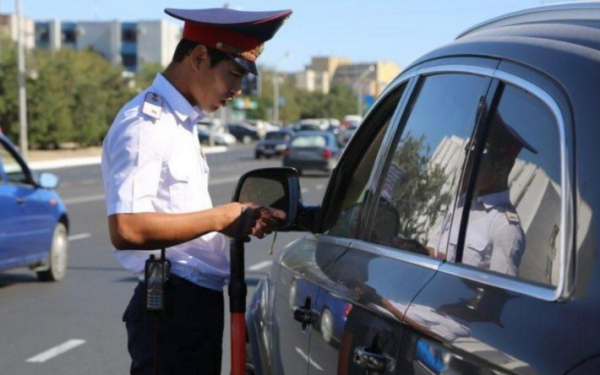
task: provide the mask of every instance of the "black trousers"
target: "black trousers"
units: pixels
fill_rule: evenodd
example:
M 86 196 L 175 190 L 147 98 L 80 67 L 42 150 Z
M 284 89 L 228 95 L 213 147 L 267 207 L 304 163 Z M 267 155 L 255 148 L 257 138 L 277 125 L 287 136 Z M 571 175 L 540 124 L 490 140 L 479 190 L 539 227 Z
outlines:
M 139 283 L 123 316 L 128 335 L 128 349 L 132 360 L 131 375 L 221 375 L 222 341 L 224 322 L 224 304 L 223 293 L 198 286 L 184 279 L 172 275 L 167 287 L 169 312 L 162 316 L 146 312 L 146 290 L 144 283 Z

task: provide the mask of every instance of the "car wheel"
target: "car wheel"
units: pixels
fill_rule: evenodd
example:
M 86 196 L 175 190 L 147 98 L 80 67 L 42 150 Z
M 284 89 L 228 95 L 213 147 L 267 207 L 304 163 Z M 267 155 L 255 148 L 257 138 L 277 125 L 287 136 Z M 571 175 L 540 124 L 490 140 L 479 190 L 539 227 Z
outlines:
M 320 329 L 323 338 L 326 343 L 330 343 L 332 339 L 333 335 L 333 318 L 331 313 L 329 309 L 325 308 L 321 316 Z
M 250 136 L 246 135 L 247 136 L 243 136 L 242 140 L 243 144 L 247 144 L 251 143 L 252 139 Z
M 68 242 L 67 231 L 65 225 L 61 223 L 58 223 L 55 228 L 50 251 L 47 259 L 48 269 L 36 272 L 37 276 L 40 281 L 59 281 L 64 278 L 67 270 L 68 258 Z

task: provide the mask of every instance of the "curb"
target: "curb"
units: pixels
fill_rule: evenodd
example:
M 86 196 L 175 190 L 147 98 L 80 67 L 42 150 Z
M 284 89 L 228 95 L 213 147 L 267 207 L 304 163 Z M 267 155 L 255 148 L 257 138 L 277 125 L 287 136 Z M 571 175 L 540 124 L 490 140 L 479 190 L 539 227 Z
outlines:
M 70 158 L 53 160 L 30 162 L 28 164 L 29 168 L 35 170 L 49 170 L 82 166 L 95 165 L 101 164 L 101 157 L 99 156 L 92 157 Z M 221 153 L 226 152 L 228 148 L 224 146 L 218 146 L 214 147 L 202 147 L 205 154 Z

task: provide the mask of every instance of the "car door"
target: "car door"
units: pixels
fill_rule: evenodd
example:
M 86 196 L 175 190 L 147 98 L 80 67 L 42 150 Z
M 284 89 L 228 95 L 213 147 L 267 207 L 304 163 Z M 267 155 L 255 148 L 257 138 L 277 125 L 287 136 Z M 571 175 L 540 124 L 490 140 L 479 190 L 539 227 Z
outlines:
M 6 255 L 5 261 L 13 265 L 28 263 L 49 249 L 50 240 L 54 229 L 53 218 L 51 211 L 51 202 L 45 198 L 44 192 L 39 190 L 34 183 L 30 172 L 23 161 L 11 145 L 0 137 L 0 159 L 2 159 L 2 165 L 4 180 L 0 193 L 7 207 L 7 211 L 1 215 L 7 215 L 7 222 L 2 226 L 5 230 L 3 247 Z
M 569 143 L 569 111 L 543 89 L 531 83 L 541 78 L 532 74 L 527 80 L 506 72 L 487 71 L 502 79 L 493 81 L 487 103 L 491 110 L 468 146 L 469 154 L 461 189 L 465 194 L 456 203 L 450 225 L 442 229 L 437 251 L 447 259 L 437 273 L 412 302 L 405 315 L 406 333 L 402 339 L 398 367 L 404 374 L 564 374 L 572 365 L 593 354 L 589 344 L 597 339 L 597 317 L 565 299 L 569 294 L 567 278 L 572 258 L 568 253 L 573 229 L 569 194 Z M 577 331 L 577 327 L 589 327 L 588 332 Z M 589 209 L 581 215 L 590 217 Z M 580 225 L 589 226 L 589 220 Z
M 381 167 L 368 189 L 370 198 L 359 219 L 356 236 L 345 253 L 325 270 L 317 299 L 317 306 L 322 309 L 318 326 L 311 336 L 310 349 L 311 359 L 322 366 L 322 372 L 312 366 L 309 373 L 344 374 L 401 373 L 396 364 L 403 332 L 404 313 L 415 296 L 434 276 L 442 261 L 428 252 L 427 247 L 435 223 L 443 218 L 457 196 L 461 169 L 465 159 L 464 154 L 450 152 L 464 149 L 465 142 L 472 134 L 491 80 L 477 75 L 466 74 L 442 74 L 426 77 L 415 76 L 411 80 L 411 96 L 406 97 L 390 140 L 389 152 L 377 161 Z M 350 153 L 352 145 L 361 137 L 358 132 L 346 152 Z
M 329 186 L 323 203 L 332 202 L 341 209 L 342 201 L 349 207 L 344 214 L 337 210 L 334 219 L 337 224 L 335 229 L 326 233 L 310 235 L 289 246 L 281 256 L 275 289 L 274 306 L 271 320 L 276 322 L 272 329 L 273 355 L 271 361 L 273 374 L 306 374 L 314 370 L 321 371 L 325 369 L 318 361 L 309 357 L 309 349 L 310 337 L 322 311 L 317 305 L 319 286 L 325 270 L 347 250 L 356 231 L 356 222 L 362 204 L 367 196 L 365 189 L 372 174 L 376 158 L 386 133 L 390 127 L 392 117 L 398 105 L 403 88 L 392 92 L 374 112 L 372 126 L 367 126 L 363 133 L 365 142 L 359 143 L 357 147 L 369 146 L 369 152 L 350 153 L 340 163 L 360 166 L 347 177 L 348 181 L 340 182 L 345 188 L 347 200 L 342 199 L 335 186 Z M 346 173 L 345 168 L 341 173 Z

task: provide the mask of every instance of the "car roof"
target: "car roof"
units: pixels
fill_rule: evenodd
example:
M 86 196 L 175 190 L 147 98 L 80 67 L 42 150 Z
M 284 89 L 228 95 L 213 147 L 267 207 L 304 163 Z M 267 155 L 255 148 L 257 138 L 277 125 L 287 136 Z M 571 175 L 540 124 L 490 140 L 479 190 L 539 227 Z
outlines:
M 453 42 L 427 53 L 408 67 L 399 77 L 424 63 L 446 58 L 480 58 L 497 60 L 501 64 L 506 63 L 528 68 L 549 77 L 562 92 L 567 94 L 572 106 L 575 123 L 583 124 L 576 118 L 600 118 L 600 92 L 596 84 L 590 86 L 590 82 L 600 82 L 600 7 L 600 3 L 575 3 L 541 7 L 501 16 L 475 26 L 462 33 Z
M 298 138 L 304 136 L 323 136 L 328 138 L 333 137 L 333 134 L 329 132 L 325 131 L 299 131 L 295 133 L 295 137 L 293 138 Z
M 472 27 L 458 36 L 454 41 L 423 56 L 407 69 L 422 62 L 436 58 L 457 56 L 490 57 L 509 60 L 532 66 L 555 76 L 561 65 L 573 60 L 583 63 L 588 60 L 589 70 L 598 70 L 596 65 L 600 60 L 600 3 L 578 3 L 541 7 L 501 16 Z M 570 70 L 571 65 L 563 66 L 563 70 Z M 562 62 L 555 59 L 558 55 L 562 56 Z

